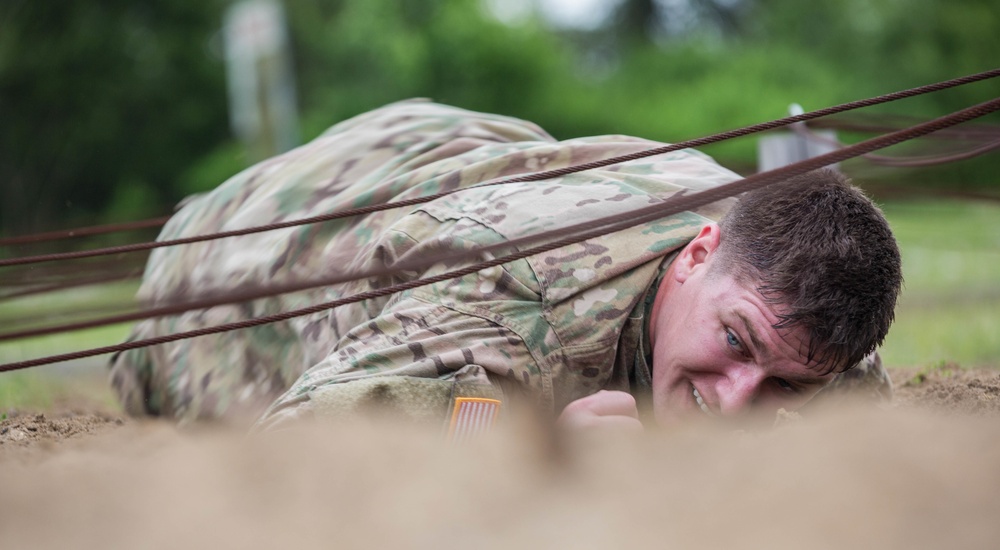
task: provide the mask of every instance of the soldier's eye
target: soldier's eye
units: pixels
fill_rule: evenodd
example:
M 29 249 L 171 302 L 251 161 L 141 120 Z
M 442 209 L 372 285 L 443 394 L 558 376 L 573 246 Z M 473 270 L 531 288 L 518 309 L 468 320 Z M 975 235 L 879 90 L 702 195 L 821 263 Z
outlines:
M 745 353 L 743 346 L 739 338 L 732 330 L 727 328 L 726 331 L 726 341 L 729 346 L 735 350 L 740 353 Z
M 775 381 L 778 386 L 784 391 L 790 393 L 797 393 L 800 389 L 783 378 L 776 378 Z

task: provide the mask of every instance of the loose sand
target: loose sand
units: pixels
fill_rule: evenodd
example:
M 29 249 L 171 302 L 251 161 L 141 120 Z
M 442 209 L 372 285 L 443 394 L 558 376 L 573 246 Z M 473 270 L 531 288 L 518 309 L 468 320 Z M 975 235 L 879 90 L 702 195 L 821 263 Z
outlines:
M 1000 546 L 1000 371 L 940 368 L 928 372 L 897 370 L 897 402 L 890 410 L 815 410 L 758 433 L 695 425 L 670 432 L 651 431 L 640 436 L 605 434 L 566 439 L 523 426 L 510 428 L 466 446 L 453 447 L 416 428 L 374 424 L 311 427 L 292 433 L 247 438 L 241 431 L 214 427 L 180 430 L 166 423 L 133 421 L 98 408 L 12 414 L 0 423 L 0 548 L 584 548 L 992 548 Z

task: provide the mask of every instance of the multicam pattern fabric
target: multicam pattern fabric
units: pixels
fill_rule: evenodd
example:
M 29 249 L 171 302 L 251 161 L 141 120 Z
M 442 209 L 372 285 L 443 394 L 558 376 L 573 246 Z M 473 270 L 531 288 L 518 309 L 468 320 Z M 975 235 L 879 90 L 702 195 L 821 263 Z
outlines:
M 894 393 L 893 385 L 890 377 L 883 365 L 881 358 L 877 352 L 873 352 L 852 368 L 837 375 L 814 399 L 818 402 L 849 396 L 855 400 L 865 401 L 872 404 L 887 405 L 892 401 Z
M 244 422 L 263 413 L 259 426 L 270 427 L 305 416 L 347 414 L 375 403 L 403 408 L 414 418 L 446 418 L 455 397 L 524 397 L 542 410 L 557 411 L 571 401 L 605 388 L 641 392 L 650 377 L 639 343 L 646 313 L 643 300 L 671 252 L 686 244 L 706 221 L 719 219 L 730 203 L 722 202 L 447 281 L 282 322 L 125 352 L 112 359 L 111 379 L 128 413 L 168 416 L 183 422 L 211 418 Z M 579 164 L 659 146 L 653 142 L 621 135 L 557 141 L 532 123 L 418 101 L 390 105 L 335 125 L 312 143 L 243 171 L 210 193 L 190 198 L 164 228 L 161 240 L 245 228 L 453 190 L 458 192 L 422 205 L 336 221 L 157 250 L 150 257 L 138 297 L 152 305 L 252 284 L 278 284 L 333 272 L 395 266 L 398 262 L 496 243 L 646 206 L 687 190 L 701 190 L 739 178 L 697 151 L 685 150 L 538 182 L 475 187 L 493 178 Z M 439 263 L 421 272 L 408 271 L 139 323 L 129 339 L 141 339 L 292 310 L 471 264 L 480 259 Z
M 473 187 L 489 179 L 578 164 L 650 148 L 661 144 L 621 135 L 557 141 L 530 122 L 409 100 L 388 106 L 337 124 L 311 143 L 244 171 L 209 193 L 189 199 L 162 231 L 161 240 L 261 225 L 456 189 L 465 190 L 414 208 L 390 210 L 362 217 L 156 250 L 150 258 L 138 296 L 150 305 L 253 283 L 275 284 L 343 270 L 391 266 L 402 260 L 494 243 L 640 207 L 666 199 L 680 191 L 712 187 L 739 177 L 698 152 L 687 150 L 539 182 Z M 570 401 L 605 388 L 629 389 L 642 319 L 641 301 L 667 255 L 690 240 L 704 222 L 720 217 L 726 207 L 715 205 L 689 212 L 442 283 L 278 323 L 125 352 L 112 359 L 112 381 L 129 413 L 161 415 L 185 421 L 204 418 L 247 418 L 270 406 L 265 419 L 311 412 L 314 394 L 328 386 L 369 378 L 384 380 L 412 378 L 483 384 L 524 394 L 544 409 L 556 410 Z M 139 339 L 296 309 L 458 267 L 454 262 L 415 272 L 352 282 L 139 323 L 129 339 Z

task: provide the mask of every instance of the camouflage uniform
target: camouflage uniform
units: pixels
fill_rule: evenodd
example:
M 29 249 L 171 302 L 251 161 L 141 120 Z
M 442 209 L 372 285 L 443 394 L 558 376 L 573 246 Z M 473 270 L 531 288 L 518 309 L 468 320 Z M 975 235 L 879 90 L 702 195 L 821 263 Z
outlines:
M 185 421 L 203 418 L 248 418 L 263 413 L 262 427 L 311 415 L 349 415 L 374 405 L 420 419 L 444 419 L 452 402 L 460 396 L 525 397 L 541 409 L 556 412 L 571 401 L 603 389 L 648 392 L 650 373 L 642 348 L 651 289 L 673 252 L 693 238 L 704 223 L 720 218 L 730 203 L 722 202 L 455 279 L 282 322 L 125 352 L 112 359 L 112 381 L 129 413 L 163 415 Z M 463 191 L 421 205 L 337 221 L 158 250 L 151 255 L 138 296 L 151 304 L 240 285 L 313 278 L 324 272 L 389 267 L 401 261 L 495 243 L 653 204 L 684 190 L 701 190 L 739 178 L 697 151 L 686 150 L 539 182 L 474 187 L 489 179 L 578 164 L 650 148 L 660 144 L 632 137 L 606 136 L 557 142 L 537 126 L 517 119 L 471 112 L 421 101 L 407 101 L 388 106 L 340 123 L 309 144 L 248 169 L 207 194 L 191 199 L 166 225 L 160 238 L 169 239 L 254 226 L 458 189 Z M 286 311 L 446 271 L 474 262 L 438 264 L 421 272 L 405 272 L 142 322 L 133 330 L 132 340 Z

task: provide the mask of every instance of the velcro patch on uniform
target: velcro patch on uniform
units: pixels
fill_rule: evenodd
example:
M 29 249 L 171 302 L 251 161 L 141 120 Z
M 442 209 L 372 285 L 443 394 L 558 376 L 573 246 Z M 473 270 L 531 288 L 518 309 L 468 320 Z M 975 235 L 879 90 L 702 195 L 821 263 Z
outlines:
M 476 435 L 489 431 L 493 425 L 501 408 L 501 401 L 494 399 L 466 397 L 455 398 L 455 403 L 451 419 L 449 433 L 449 439 L 454 442 L 458 442 Z

